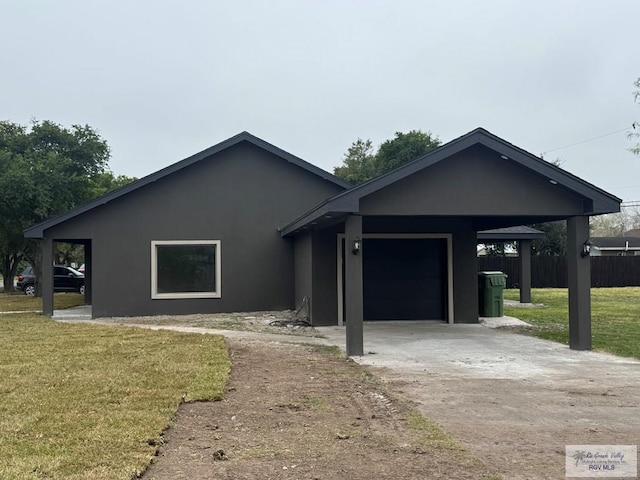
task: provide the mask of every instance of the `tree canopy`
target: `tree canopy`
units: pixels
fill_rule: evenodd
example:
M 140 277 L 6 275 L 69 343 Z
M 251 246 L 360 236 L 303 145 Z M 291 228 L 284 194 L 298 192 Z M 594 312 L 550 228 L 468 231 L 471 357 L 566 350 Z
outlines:
M 334 168 L 334 174 L 355 185 L 363 183 L 376 176 L 375 157 L 374 149 L 371 140 L 363 140 L 358 138 L 349 148 L 343 159 L 343 165 Z
M 624 236 L 627 231 L 634 229 L 640 228 L 640 210 L 636 207 L 623 207 L 619 212 L 596 216 L 590 218 L 590 236 L 595 237 L 609 237 Z
M 545 233 L 545 237 L 541 239 L 536 239 L 532 241 L 532 255 L 559 256 L 566 256 L 567 248 L 567 229 L 565 221 L 556 221 L 530 225 L 530 227 L 543 231 Z
M 355 185 L 360 184 L 386 173 L 425 154 L 441 145 L 439 138 L 431 133 L 418 130 L 412 130 L 406 133 L 396 132 L 394 138 L 387 140 L 380 145 L 376 152 L 370 139 L 364 140 L 359 138 L 351 145 L 343 158 L 343 165 L 334 168 L 334 174 Z
M 24 257 L 33 264 L 35 251 L 33 242 L 27 242 L 23 236 L 23 229 L 64 212 L 95 197 L 132 180 L 124 176 L 116 177 L 108 170 L 110 151 L 106 141 L 90 126 L 73 125 L 70 129 L 50 121 L 34 121 L 27 126 L 7 121 L 0 121 L 0 257 L 2 261 L 2 273 L 5 280 L 5 290 L 12 290 L 12 279 L 20 262 Z

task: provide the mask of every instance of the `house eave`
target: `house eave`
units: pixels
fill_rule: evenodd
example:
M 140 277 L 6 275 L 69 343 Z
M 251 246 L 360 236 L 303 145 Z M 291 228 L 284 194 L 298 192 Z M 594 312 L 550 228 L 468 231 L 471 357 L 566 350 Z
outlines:
M 336 218 L 340 218 L 346 214 L 350 213 L 354 213 L 358 211 L 358 205 L 345 202 L 337 204 L 331 204 L 330 201 L 326 201 L 304 214 L 297 219 L 283 227 L 278 229 L 282 237 L 284 237 L 301 232 L 317 225 L 324 225 L 334 223 Z

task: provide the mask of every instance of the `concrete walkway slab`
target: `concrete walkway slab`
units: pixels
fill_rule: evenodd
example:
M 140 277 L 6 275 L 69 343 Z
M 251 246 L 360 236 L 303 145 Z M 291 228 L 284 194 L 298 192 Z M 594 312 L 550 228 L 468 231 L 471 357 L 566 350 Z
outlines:
M 82 305 L 84 306 L 79 306 L 61 310 L 54 310 L 52 318 L 56 320 L 71 319 L 92 319 L 92 305 Z

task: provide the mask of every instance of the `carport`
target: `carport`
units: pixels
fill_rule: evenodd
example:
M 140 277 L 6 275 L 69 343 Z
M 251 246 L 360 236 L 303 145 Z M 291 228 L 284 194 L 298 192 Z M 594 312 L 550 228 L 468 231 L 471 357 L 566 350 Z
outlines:
M 40 244 L 42 259 L 41 266 L 42 270 L 41 275 L 41 283 L 38 287 L 42 293 L 43 311 L 45 315 L 52 316 L 54 312 L 54 259 L 55 243 L 66 243 L 82 245 L 84 249 L 85 277 L 85 286 L 84 301 L 85 305 L 91 305 L 93 292 L 92 271 L 92 241 L 89 239 L 47 238 L 43 238 Z
M 590 216 L 619 211 L 620 199 L 482 129 L 477 129 L 400 168 L 329 199 L 281 229 L 281 236 L 294 238 L 296 298 L 311 298 L 310 317 L 314 325 L 346 324 L 346 350 L 349 355 L 363 355 L 363 321 L 377 316 L 384 317 L 394 310 L 390 303 L 412 304 L 417 307 L 420 301 L 414 297 L 426 297 L 433 308 L 420 307 L 410 319 L 431 320 L 431 315 L 450 323 L 478 323 L 477 259 L 476 250 L 478 231 L 563 220 L 567 221 L 568 245 L 570 347 L 579 350 L 591 349 L 590 266 L 587 251 Z M 376 290 L 366 285 L 377 277 L 384 279 L 385 271 L 393 277 Z M 391 243 L 403 239 L 441 239 L 440 243 Z M 371 239 L 385 240 L 376 245 Z M 403 300 L 407 287 L 410 294 Z

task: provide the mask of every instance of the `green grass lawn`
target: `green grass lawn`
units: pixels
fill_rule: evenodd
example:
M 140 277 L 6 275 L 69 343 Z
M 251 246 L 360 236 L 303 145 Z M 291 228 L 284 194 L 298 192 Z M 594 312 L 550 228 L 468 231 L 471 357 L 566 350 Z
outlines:
M 7 312 L 18 311 L 25 312 L 42 311 L 42 299 L 25 295 L 21 292 L 17 292 L 12 294 L 0 293 L 0 312 Z M 54 309 L 66 309 L 84 304 L 84 296 L 77 293 L 56 293 L 54 296 Z
M 591 290 L 592 306 L 592 344 L 595 349 L 623 356 L 640 358 L 640 287 L 626 287 L 624 288 L 595 288 Z M 532 289 L 532 302 L 544 304 L 543 308 L 518 308 L 505 306 L 505 315 L 515 317 L 532 324 L 524 331 L 538 337 L 568 344 L 568 289 Z M 520 291 L 511 289 L 504 292 L 505 299 L 518 300 Z
M 130 480 L 145 469 L 162 441 L 161 433 L 168 427 L 181 401 L 220 399 L 230 371 L 230 362 L 224 340 L 221 336 L 185 334 L 117 326 L 104 326 L 56 323 L 39 314 L 0 314 L 0 479 L 65 479 Z

